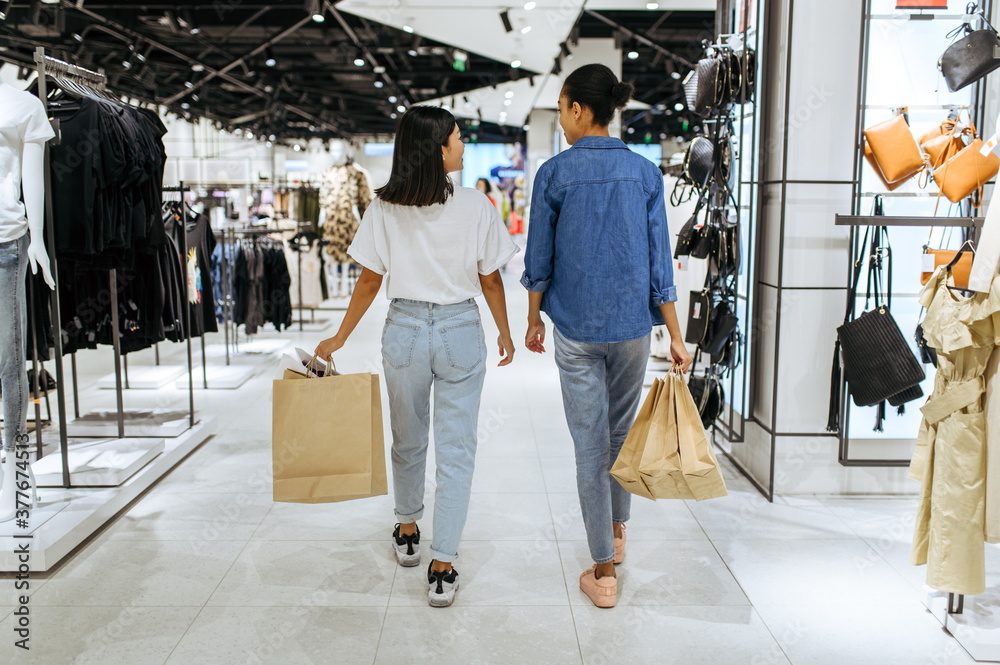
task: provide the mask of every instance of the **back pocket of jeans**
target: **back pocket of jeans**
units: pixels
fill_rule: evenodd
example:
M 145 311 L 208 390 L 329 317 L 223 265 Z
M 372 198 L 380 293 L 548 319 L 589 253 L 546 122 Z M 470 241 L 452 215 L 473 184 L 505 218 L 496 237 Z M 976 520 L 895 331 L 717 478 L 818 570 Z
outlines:
M 483 333 L 478 320 L 439 329 L 444 344 L 449 363 L 454 368 L 466 371 L 470 371 L 476 368 L 483 360 Z
M 382 338 L 382 353 L 384 361 L 393 368 L 400 369 L 408 367 L 411 363 L 416 341 L 420 330 L 419 326 L 403 324 L 387 319 Z

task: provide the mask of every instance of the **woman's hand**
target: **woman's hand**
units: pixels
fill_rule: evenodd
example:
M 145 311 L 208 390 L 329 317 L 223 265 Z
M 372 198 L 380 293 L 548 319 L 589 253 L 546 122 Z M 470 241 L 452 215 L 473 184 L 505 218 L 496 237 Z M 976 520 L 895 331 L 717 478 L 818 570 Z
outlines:
M 531 351 L 537 353 L 544 353 L 545 327 L 544 323 L 540 317 L 533 319 L 529 319 L 528 328 L 526 336 L 526 347 Z
M 322 359 L 329 360 L 333 353 L 341 349 L 345 345 L 345 340 L 340 339 L 338 335 L 324 340 L 316 347 L 314 353 Z
M 501 356 L 501 360 L 497 366 L 500 367 L 508 365 L 512 362 L 515 350 L 514 344 L 512 340 L 509 336 L 505 338 L 502 334 L 498 338 L 499 351 Z
M 674 338 L 671 343 L 671 353 L 675 369 L 685 374 L 689 371 L 693 363 L 693 360 L 682 339 Z

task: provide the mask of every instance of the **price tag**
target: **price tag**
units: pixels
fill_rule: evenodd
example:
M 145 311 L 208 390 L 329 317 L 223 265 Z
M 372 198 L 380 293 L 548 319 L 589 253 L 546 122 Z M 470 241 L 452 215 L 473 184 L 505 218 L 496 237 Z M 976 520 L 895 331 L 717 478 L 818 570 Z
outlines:
M 677 271 L 686 271 L 688 268 L 688 256 L 681 256 L 676 259 L 675 267 Z
M 991 152 L 995 149 L 998 143 L 998 139 L 997 134 L 993 134 L 988 141 L 986 141 L 983 147 L 980 152 L 985 157 L 989 156 Z
M 922 266 L 921 271 L 924 273 L 930 273 L 934 272 L 935 268 L 935 255 L 926 253 L 922 257 Z
M 694 319 L 701 319 L 701 312 L 702 304 L 699 302 L 695 304 L 693 314 Z

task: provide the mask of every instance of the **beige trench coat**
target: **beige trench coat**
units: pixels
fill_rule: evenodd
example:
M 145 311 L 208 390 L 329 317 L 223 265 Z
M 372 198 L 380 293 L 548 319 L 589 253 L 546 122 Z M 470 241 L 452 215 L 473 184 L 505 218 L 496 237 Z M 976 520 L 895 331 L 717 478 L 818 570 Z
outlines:
M 986 424 L 984 414 L 987 367 L 995 349 L 1000 343 L 1000 277 L 994 279 L 989 291 L 965 298 L 949 290 L 950 275 L 941 267 L 921 292 L 921 304 L 928 309 L 923 329 L 928 344 L 937 350 L 939 362 L 934 391 L 922 409 L 923 418 L 908 476 L 922 483 L 910 561 L 915 565 L 927 564 L 927 583 L 938 590 L 971 595 L 981 594 L 985 589 L 985 538 L 987 467 Z

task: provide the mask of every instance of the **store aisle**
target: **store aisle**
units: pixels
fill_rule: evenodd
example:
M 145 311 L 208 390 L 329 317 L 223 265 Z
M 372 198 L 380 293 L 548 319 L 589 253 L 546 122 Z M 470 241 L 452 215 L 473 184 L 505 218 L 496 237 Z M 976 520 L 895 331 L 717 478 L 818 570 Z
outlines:
M 274 504 L 270 492 L 270 382 L 277 362 L 273 356 L 242 356 L 234 362 L 256 364 L 259 376 L 239 390 L 198 393 L 199 413 L 217 417 L 219 432 L 108 528 L 51 574 L 34 578 L 32 651 L 25 653 L 2 641 L 0 663 L 171 665 L 433 663 L 437 665 L 656 663 L 876 665 L 973 662 L 920 603 L 923 571 L 906 563 L 916 499 L 786 498 L 769 505 L 741 476 L 725 468 L 731 497 L 704 503 L 634 501 L 618 608 L 596 610 L 577 588 L 577 575 L 590 564 L 576 495 L 574 463 L 551 350 L 542 358 L 520 349 L 511 368 L 498 368 L 493 342 L 481 417 L 481 438 L 469 521 L 458 562 L 464 584 L 452 609 L 433 609 L 426 606 L 424 568 L 398 569 L 388 542 L 393 522 L 391 497 L 322 505 Z M 378 365 L 380 333 L 387 303 L 380 298 L 336 361 L 341 372 L 365 371 Z M 515 336 L 523 335 L 526 301 L 510 270 L 508 294 Z M 0 579 L 7 589 L 0 635 L 12 635 L 13 578 Z M 154 397 L 129 391 L 128 403 L 184 403 L 184 392 Z M 312 349 L 321 333 L 261 334 Z M 112 399 L 110 391 L 88 390 L 84 398 L 92 405 Z M 1000 581 L 1000 555 L 989 547 L 989 572 Z M 429 512 L 422 524 L 425 561 L 433 529 Z M 102 373 L 92 355 L 83 369 L 94 380 Z M 333 334 L 341 313 L 323 312 L 332 322 L 325 335 Z M 428 509 L 433 503 L 433 467 L 429 464 Z M 160 349 L 178 360 L 184 347 Z

